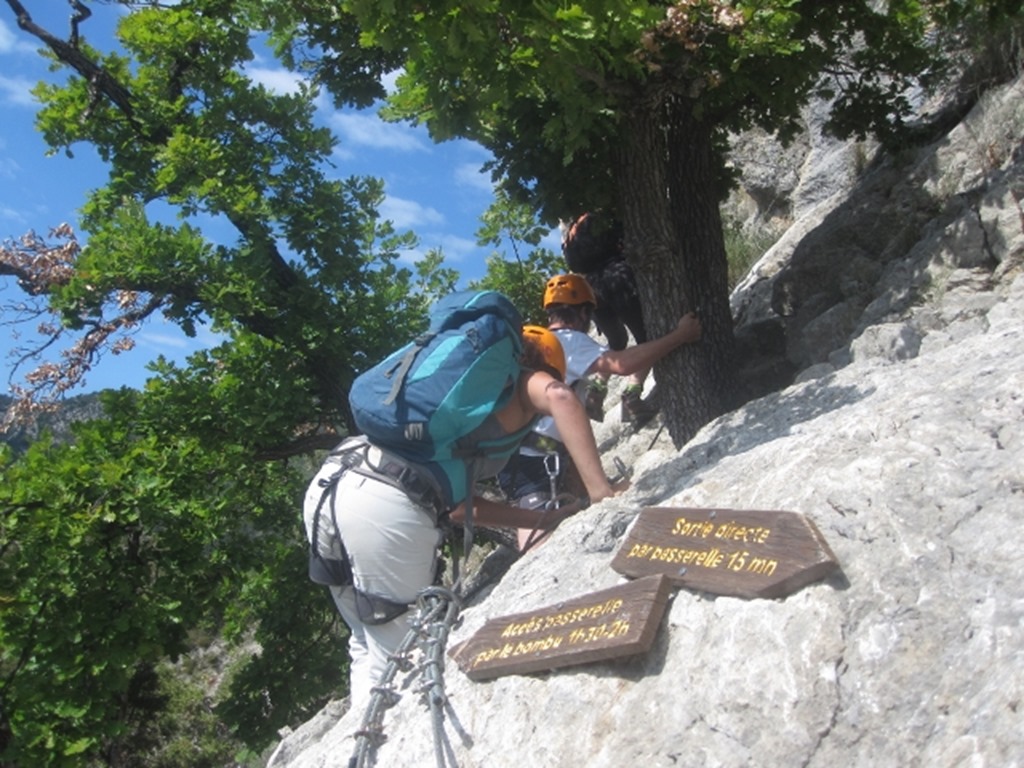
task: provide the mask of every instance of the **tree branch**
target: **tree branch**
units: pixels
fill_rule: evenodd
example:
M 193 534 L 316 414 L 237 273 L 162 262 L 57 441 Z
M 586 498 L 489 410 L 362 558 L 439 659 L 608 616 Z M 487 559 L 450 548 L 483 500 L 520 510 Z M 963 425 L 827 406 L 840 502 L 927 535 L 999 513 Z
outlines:
M 79 37 L 78 24 L 91 16 L 91 11 L 76 0 L 68 0 L 75 12 L 71 18 L 71 31 L 68 41 L 62 40 L 34 22 L 31 16 L 19 0 L 5 0 L 16 15 L 19 28 L 39 39 L 52 51 L 59 61 L 63 62 L 79 73 L 89 84 L 95 94 L 106 96 L 126 117 L 135 128 L 139 127 L 134 118 L 134 111 L 130 92 L 104 69 L 93 61 L 78 48 Z
M 43 362 L 25 376 L 25 386 L 11 386 L 15 399 L 4 420 L 5 425 L 31 422 L 37 413 L 50 410 L 65 393 L 80 384 L 102 355 L 108 351 L 116 353 L 130 349 L 135 343 L 125 335 L 167 304 L 165 294 L 148 294 L 132 290 L 121 290 L 112 295 L 118 306 L 117 314 L 112 318 L 75 317 L 85 330 L 77 341 L 61 352 L 59 362 Z M 0 273 L 17 277 L 20 288 L 33 297 L 47 296 L 69 281 L 75 271 L 75 261 L 80 249 L 70 226 L 62 225 L 51 232 L 51 236 L 65 241 L 54 246 L 30 231 L 17 243 L 0 244 Z M 68 329 L 55 318 L 59 310 L 38 307 L 31 316 L 51 315 L 55 320 L 39 324 L 37 331 L 43 338 L 30 348 L 15 351 L 20 356 L 11 369 L 12 373 L 30 361 L 39 361 L 43 352 L 54 346 Z M 21 323 L 30 318 L 22 318 L 13 322 Z

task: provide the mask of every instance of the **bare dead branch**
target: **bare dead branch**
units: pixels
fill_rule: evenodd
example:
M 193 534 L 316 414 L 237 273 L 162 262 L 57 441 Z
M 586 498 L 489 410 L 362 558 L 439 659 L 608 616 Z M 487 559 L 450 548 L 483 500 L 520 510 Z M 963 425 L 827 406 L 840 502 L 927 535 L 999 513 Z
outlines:
M 71 18 L 71 31 L 69 41 L 73 46 L 77 47 L 79 40 L 79 23 L 89 18 L 92 14 L 90 9 L 77 0 L 69 0 L 69 3 L 75 12 Z
M 40 413 L 52 410 L 65 394 L 83 383 L 87 374 L 106 353 L 118 354 L 135 347 L 131 335 L 144 321 L 165 305 L 166 296 L 122 290 L 114 293 L 115 313 L 112 317 L 88 315 L 77 319 L 82 329 L 73 344 L 59 352 L 59 362 L 41 362 L 24 376 L 23 384 L 13 384 L 10 388 L 15 400 L 4 421 L 4 425 L 29 423 Z M 17 241 L 0 244 L 0 274 L 15 276 L 21 288 L 32 298 L 50 295 L 70 280 L 75 271 L 75 262 L 80 250 L 74 233 L 68 225 L 62 225 L 49 233 L 58 243 L 43 239 L 32 231 Z M 58 316 L 58 310 L 38 305 L 31 308 L 20 306 L 14 309 L 20 316 L 4 324 L 23 323 L 49 315 L 49 321 L 39 322 L 35 330 L 40 340 L 33 346 L 13 351 L 14 363 L 11 376 L 28 364 L 42 360 L 44 353 L 60 344 L 69 332 Z

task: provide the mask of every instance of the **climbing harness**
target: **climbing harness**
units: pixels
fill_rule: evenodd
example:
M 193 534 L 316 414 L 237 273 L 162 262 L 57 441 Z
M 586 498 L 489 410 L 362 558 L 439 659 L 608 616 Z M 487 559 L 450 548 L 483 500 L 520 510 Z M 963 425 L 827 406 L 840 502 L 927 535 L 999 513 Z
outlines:
M 409 610 L 408 604 L 363 591 L 354 582 L 351 566 L 336 516 L 336 498 L 339 481 L 348 472 L 362 474 L 400 489 L 413 501 L 434 511 L 436 520 L 441 517 L 442 504 L 427 476 L 410 463 L 383 452 L 377 462 L 371 461 L 368 442 L 358 438 L 350 438 L 337 447 L 328 457 L 327 462 L 338 465 L 338 469 L 330 475 L 321 479 L 318 484 L 323 490 L 314 515 L 309 560 L 309 578 L 316 583 L 332 586 L 353 588 L 356 610 L 362 622 L 372 625 L 388 623 Z M 321 528 L 321 518 L 328 503 L 330 511 L 330 533 Z
M 574 501 L 574 497 L 567 493 L 559 494 L 557 488 L 557 482 L 560 470 L 560 458 L 558 452 L 547 452 L 544 457 L 544 468 L 549 480 L 549 492 L 542 506 L 530 506 L 534 509 L 543 509 L 534 526 L 520 550 L 520 557 L 542 539 L 541 527 L 545 520 L 549 511 L 559 508 Z M 530 496 L 541 496 L 541 493 Z
M 349 768 L 369 768 L 375 765 L 378 749 L 387 740 L 383 726 L 385 713 L 401 700 L 396 678 L 404 672 L 403 690 L 410 688 L 417 679 L 422 678 L 417 691 L 431 715 L 435 760 L 438 768 L 459 768 L 446 726 L 449 722 L 464 744 L 471 744 L 471 738 L 461 725 L 446 693 L 444 681 L 445 652 L 449 635 L 461 622 L 460 610 L 476 589 L 466 595 L 455 559 L 452 588 L 433 586 L 420 591 L 415 601 L 416 615 L 409 620 L 410 628 L 389 661 L 379 682 L 371 691 L 370 699 L 355 735 L 355 746 L 348 764 Z M 560 458 L 558 452 L 548 452 L 544 458 L 544 467 L 549 480 L 549 494 L 538 494 L 535 509 L 542 510 L 530 535 L 520 551 L 519 557 L 540 540 L 541 526 L 549 512 L 577 501 L 570 493 L 558 493 L 557 484 L 560 468 Z M 420 652 L 418 665 L 412 660 L 416 649 Z M 342 469 L 360 471 L 364 467 L 358 465 Z M 467 525 L 471 526 L 471 512 L 467 508 Z M 624 473 L 622 463 L 616 459 L 616 466 Z M 379 467 L 372 467 L 372 471 L 379 471 Z M 475 475 L 471 466 L 470 477 Z
M 449 721 L 465 745 L 472 741 L 459 722 L 446 694 L 443 675 L 445 660 L 444 656 L 449 634 L 459 625 L 461 605 L 473 595 L 461 594 L 464 585 L 456 569 L 452 588 L 433 586 L 420 592 L 416 599 L 417 615 L 410 620 L 410 628 L 395 652 L 390 658 L 378 685 L 372 689 L 370 699 L 355 737 L 356 744 L 348 768 L 368 768 L 374 765 L 378 749 L 386 740 L 383 724 L 386 711 L 396 705 L 401 697 L 395 681 L 399 673 L 407 674 L 401 688 L 408 689 L 419 676 L 423 679 L 418 691 L 431 714 L 435 757 L 438 768 L 457 768 L 458 764 L 445 725 Z M 541 503 L 543 511 L 522 550 L 520 556 L 540 538 L 537 534 L 548 512 L 574 500 L 570 494 L 557 494 L 557 480 L 560 466 L 558 454 L 553 452 L 545 455 L 545 470 L 549 477 L 550 495 Z M 422 655 L 418 667 L 411 658 L 417 647 Z
M 470 740 L 458 720 L 445 694 L 443 674 L 448 636 L 460 621 L 462 579 L 459 574 L 457 563 L 453 564 L 455 582 L 451 589 L 438 586 L 429 587 L 418 594 L 414 606 L 396 602 L 362 591 L 355 586 L 350 563 L 335 516 L 338 482 L 347 471 L 362 474 L 401 488 L 414 502 L 435 510 L 439 525 L 444 523 L 440 502 L 431 483 L 411 464 L 384 453 L 378 462 L 371 461 L 367 442 L 353 437 L 335 449 L 327 460 L 339 468 L 318 482 L 323 491 L 314 515 L 310 557 L 310 577 L 315 583 L 352 588 L 360 620 L 368 624 L 380 624 L 393 620 L 415 606 L 417 614 L 410 621 L 410 629 L 389 661 L 381 680 L 373 690 L 356 736 L 356 746 L 349 763 L 350 768 L 362 768 L 374 765 L 377 750 L 384 741 L 383 723 L 385 712 L 401 700 L 395 683 L 399 673 L 407 673 L 402 687 L 407 688 L 420 676 L 423 682 L 418 690 L 431 713 L 438 768 L 457 767 L 454 751 L 445 729 L 446 715 L 466 744 Z M 467 509 L 468 540 L 472 535 L 471 511 Z M 418 648 L 421 660 L 417 667 L 411 659 Z M 328 525 L 321 531 L 321 519 L 328 512 Z

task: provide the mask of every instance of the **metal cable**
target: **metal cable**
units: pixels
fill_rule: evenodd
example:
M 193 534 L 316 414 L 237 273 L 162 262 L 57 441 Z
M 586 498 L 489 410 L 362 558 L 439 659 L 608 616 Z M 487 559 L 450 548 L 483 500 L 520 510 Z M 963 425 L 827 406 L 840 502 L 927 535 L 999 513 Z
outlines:
M 449 633 L 458 624 L 461 601 L 453 590 L 434 586 L 421 591 L 417 598 L 418 615 L 410 622 L 410 629 L 392 656 L 378 685 L 374 688 L 359 729 L 355 732 L 356 746 L 349 762 L 349 768 L 367 768 L 375 764 L 377 750 L 387 740 L 382 727 L 385 711 L 396 705 L 401 697 L 395 686 L 395 679 L 399 671 L 410 673 L 402 686 L 406 689 L 418 675 L 423 675 L 424 683 L 420 690 L 431 713 L 437 764 L 440 768 L 457 767 L 454 752 L 444 727 L 446 711 L 465 742 L 469 739 L 459 725 L 445 693 L 443 675 L 445 650 Z M 411 659 L 412 651 L 418 644 L 423 653 L 424 661 L 419 667 L 414 667 Z

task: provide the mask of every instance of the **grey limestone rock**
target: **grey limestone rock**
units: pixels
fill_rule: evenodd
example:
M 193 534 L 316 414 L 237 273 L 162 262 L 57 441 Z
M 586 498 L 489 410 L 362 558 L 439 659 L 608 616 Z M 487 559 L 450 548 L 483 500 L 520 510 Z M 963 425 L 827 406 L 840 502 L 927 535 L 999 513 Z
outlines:
M 1024 761 L 1024 294 L 1021 186 L 1024 80 L 993 90 L 960 127 L 907 168 L 885 167 L 859 191 L 808 226 L 778 266 L 757 272 L 733 303 L 760 323 L 790 301 L 784 321 L 790 346 L 807 375 L 718 418 L 678 452 L 654 426 L 624 438 L 614 416 L 598 427 L 598 441 L 635 468 L 632 490 L 567 520 L 548 541 L 515 563 L 491 592 L 467 608 L 451 644 L 469 638 L 489 618 L 536 609 L 620 583 L 609 564 L 637 512 L 646 505 L 787 510 L 803 514 L 817 526 L 841 563 L 837 574 L 778 600 L 740 599 L 676 590 L 648 653 L 543 673 L 472 682 L 451 662 L 444 671 L 452 711 L 445 728 L 461 767 L 586 766 L 593 768 L 708 766 L 1014 766 Z M 337 704 L 283 739 L 272 768 L 318 768 L 348 764 L 360 715 Z M 388 713 L 377 765 L 392 767 L 436 765 L 431 716 L 413 689 Z

